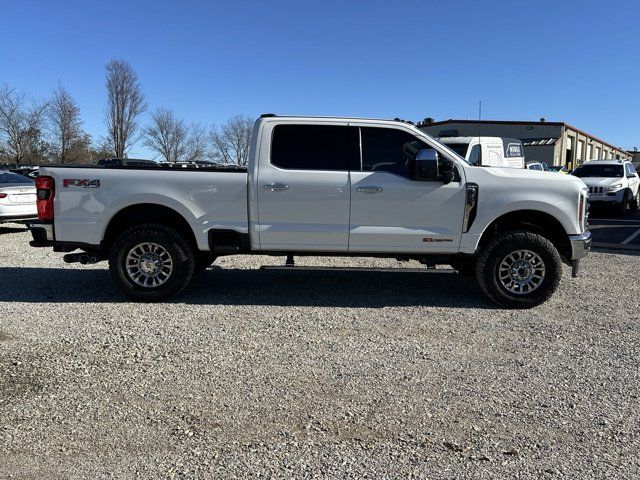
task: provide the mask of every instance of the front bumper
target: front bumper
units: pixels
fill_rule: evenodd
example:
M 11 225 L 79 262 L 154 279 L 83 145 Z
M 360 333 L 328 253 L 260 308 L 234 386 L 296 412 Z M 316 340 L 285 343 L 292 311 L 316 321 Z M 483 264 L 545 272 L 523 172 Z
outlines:
M 592 237 L 591 232 L 588 230 L 582 234 L 576 235 L 569 235 L 569 238 L 571 246 L 571 261 L 578 260 L 586 256 L 589 252 L 591 248 L 592 241 Z
M 50 247 L 55 245 L 54 225 L 50 223 L 46 223 L 42 221 L 36 220 L 28 223 L 28 228 L 30 229 L 33 239 L 30 243 L 31 246 L 36 247 Z
M 576 235 L 569 235 L 569 238 L 571 246 L 571 255 L 572 277 L 575 278 L 578 276 L 579 270 L 580 259 L 585 257 L 589 252 L 591 248 L 592 240 L 591 232 L 588 230 L 582 234 Z
M 591 204 L 601 204 L 622 203 L 625 191 L 621 189 L 613 192 L 608 192 L 604 191 L 600 193 L 590 193 L 587 201 Z

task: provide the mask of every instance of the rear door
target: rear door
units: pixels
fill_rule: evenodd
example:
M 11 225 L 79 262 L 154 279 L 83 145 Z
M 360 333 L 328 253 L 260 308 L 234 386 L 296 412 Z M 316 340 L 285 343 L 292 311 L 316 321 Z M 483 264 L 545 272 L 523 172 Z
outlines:
M 350 191 L 350 169 L 359 168 L 358 130 L 342 124 L 311 123 L 287 123 L 277 124 L 265 130 L 266 138 L 262 141 L 271 142 L 270 155 L 260 158 L 257 182 L 258 216 L 257 227 L 261 251 L 308 251 L 343 252 L 348 250 Z

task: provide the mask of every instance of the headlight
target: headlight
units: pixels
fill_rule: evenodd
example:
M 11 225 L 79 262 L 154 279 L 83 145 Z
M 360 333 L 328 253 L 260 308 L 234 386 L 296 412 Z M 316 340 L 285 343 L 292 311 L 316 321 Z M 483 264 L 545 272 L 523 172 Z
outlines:
M 621 189 L 623 185 L 620 183 L 609 186 L 609 187 L 606 188 L 607 191 L 615 191 Z
M 578 211 L 578 222 L 584 233 L 588 226 L 588 210 L 589 206 L 587 201 L 588 197 L 588 188 L 583 188 L 579 194 Z

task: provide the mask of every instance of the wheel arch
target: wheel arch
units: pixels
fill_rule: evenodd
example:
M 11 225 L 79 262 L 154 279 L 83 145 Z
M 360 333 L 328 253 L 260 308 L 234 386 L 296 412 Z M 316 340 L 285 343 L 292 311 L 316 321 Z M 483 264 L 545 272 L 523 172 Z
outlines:
M 548 213 L 536 210 L 518 210 L 503 214 L 495 219 L 486 227 L 482 233 L 476 250 L 480 251 L 486 247 L 492 239 L 499 235 L 508 231 L 521 230 L 538 234 L 548 239 L 555 247 L 558 251 L 564 263 L 570 264 L 571 252 L 571 246 L 568 234 L 560 221 L 552 215 Z
M 128 229 L 137 225 L 154 223 L 169 226 L 184 234 L 188 241 L 197 252 L 197 241 L 193 229 L 187 220 L 178 212 L 172 208 L 164 205 L 153 203 L 141 203 L 128 206 L 120 210 L 112 216 L 107 225 L 101 244 L 103 250 L 108 251 L 111 246 L 117 237 Z

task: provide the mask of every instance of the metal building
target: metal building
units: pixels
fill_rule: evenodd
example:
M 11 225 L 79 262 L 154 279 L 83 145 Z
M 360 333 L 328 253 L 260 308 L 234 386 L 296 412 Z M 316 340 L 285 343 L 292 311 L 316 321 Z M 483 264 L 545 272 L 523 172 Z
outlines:
M 470 136 L 485 136 L 519 138 L 523 143 L 526 162 L 535 161 L 545 162 L 550 166 L 566 166 L 570 170 L 581 164 L 586 160 L 607 158 L 631 160 L 632 155 L 623 149 L 615 146 L 581 130 L 563 122 L 548 122 L 544 119 L 533 121 L 449 120 L 435 122 L 428 118 L 416 126 L 433 137 Z

